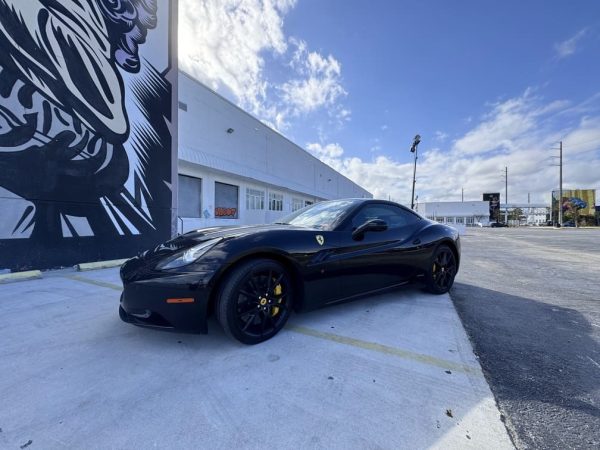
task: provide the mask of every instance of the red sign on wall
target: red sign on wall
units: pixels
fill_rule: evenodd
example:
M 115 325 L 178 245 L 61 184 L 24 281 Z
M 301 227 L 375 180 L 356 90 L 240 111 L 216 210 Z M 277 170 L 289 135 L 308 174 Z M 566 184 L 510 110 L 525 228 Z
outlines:
M 235 218 L 237 217 L 237 208 L 228 208 L 219 207 L 215 208 L 215 217 L 228 218 L 226 217 Z

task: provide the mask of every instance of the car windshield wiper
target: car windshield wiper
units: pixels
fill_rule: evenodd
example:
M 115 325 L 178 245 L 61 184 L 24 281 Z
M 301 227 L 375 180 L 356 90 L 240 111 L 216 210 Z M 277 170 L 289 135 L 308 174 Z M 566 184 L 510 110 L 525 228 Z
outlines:
M 273 224 L 289 225 L 289 223 L 283 222 L 274 222 Z

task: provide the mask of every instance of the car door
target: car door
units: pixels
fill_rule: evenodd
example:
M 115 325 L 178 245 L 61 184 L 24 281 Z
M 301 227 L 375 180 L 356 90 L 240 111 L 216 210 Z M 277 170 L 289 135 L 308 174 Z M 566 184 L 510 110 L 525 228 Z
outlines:
M 369 203 L 360 208 L 347 222 L 339 232 L 339 246 L 337 252 L 341 285 L 341 296 L 345 298 L 400 284 L 408 280 L 414 273 L 414 265 L 411 261 L 419 247 L 419 242 L 412 237 L 423 225 L 424 220 L 411 211 L 392 204 L 382 203 Z M 360 238 L 353 237 L 352 232 L 367 220 L 378 219 L 385 221 L 388 227 L 385 231 L 367 232 Z

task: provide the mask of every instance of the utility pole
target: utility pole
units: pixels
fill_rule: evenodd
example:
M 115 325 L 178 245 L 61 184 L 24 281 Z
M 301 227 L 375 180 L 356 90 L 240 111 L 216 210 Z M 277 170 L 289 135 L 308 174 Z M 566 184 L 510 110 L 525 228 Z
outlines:
M 559 191 L 558 210 L 559 224 L 562 228 L 563 223 L 562 200 L 563 193 L 562 170 L 563 166 L 562 165 L 562 149 L 563 151 L 562 141 L 560 141 L 559 150 Z
M 461 202 L 464 202 L 464 187 L 462 187 L 461 190 Z
M 503 175 L 505 182 L 505 223 L 508 224 L 508 168 L 509 167 L 505 166 L 505 170 Z
M 559 143 L 559 148 L 552 147 L 553 150 L 559 150 L 559 156 L 551 156 L 551 158 L 559 158 L 558 168 L 559 166 L 559 192 L 557 201 L 558 217 L 558 226 L 562 228 L 563 222 L 562 200 L 563 192 L 563 178 L 562 174 L 563 170 L 563 143 L 561 140 Z M 554 214 L 553 207 L 551 207 L 551 218 L 554 223 Z M 553 164 L 551 165 L 555 166 L 558 164 Z M 553 197 L 555 192 L 553 191 Z

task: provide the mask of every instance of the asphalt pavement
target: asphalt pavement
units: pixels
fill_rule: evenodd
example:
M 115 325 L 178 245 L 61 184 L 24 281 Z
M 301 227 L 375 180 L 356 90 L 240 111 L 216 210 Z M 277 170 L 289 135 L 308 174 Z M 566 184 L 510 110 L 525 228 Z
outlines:
M 567 449 L 572 448 L 600 448 L 600 229 L 517 228 L 513 229 L 468 229 L 462 240 L 462 265 L 451 295 L 515 444 L 519 448 Z

